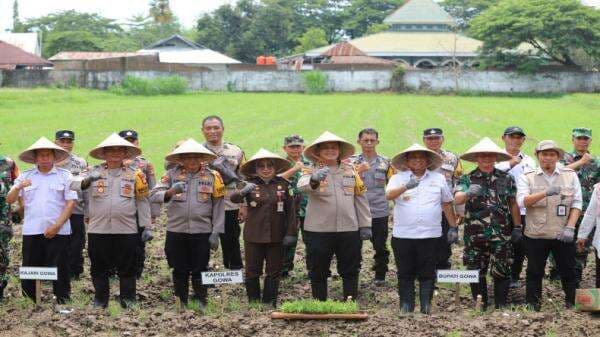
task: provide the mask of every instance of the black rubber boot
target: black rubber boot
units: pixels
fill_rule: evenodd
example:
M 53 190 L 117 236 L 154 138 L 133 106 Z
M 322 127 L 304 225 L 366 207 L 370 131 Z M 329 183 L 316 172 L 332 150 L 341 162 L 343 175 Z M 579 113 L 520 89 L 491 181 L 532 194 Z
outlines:
M 322 282 L 311 282 L 312 297 L 320 301 L 326 301 L 328 296 L 327 293 L 327 282 L 326 280 Z
M 487 282 L 485 277 L 482 278 L 479 278 L 479 283 L 471 283 L 470 285 L 471 289 L 472 297 L 475 303 L 476 303 L 478 294 L 479 295 L 481 295 L 481 308 L 482 312 L 487 310 L 488 302 L 487 286 Z
M 172 276 L 173 277 L 173 281 L 174 285 L 175 295 L 180 299 L 181 303 L 187 305 L 188 301 L 189 293 L 189 278 L 186 274 L 186 276 L 180 275 L 176 275 L 174 272 Z
M 358 296 L 358 278 L 343 278 L 343 301 L 347 301 L 349 300 L 356 301 Z
M 7 281 L 4 281 L 0 282 L 0 301 L 1 303 L 4 299 L 4 291 L 7 285 Z
M 207 301 L 208 289 L 206 285 L 203 285 L 201 279 L 197 279 L 197 280 L 192 279 L 192 285 L 194 293 L 193 298 L 194 300 L 199 302 L 201 308 L 206 306 L 207 305 Z
M 96 308 L 100 308 L 104 309 L 107 308 L 109 299 L 109 287 L 108 278 L 92 278 L 92 282 L 95 290 L 93 306 Z
M 245 284 L 248 298 L 249 303 L 250 302 L 260 302 L 261 298 L 260 279 L 258 278 L 253 278 L 255 279 L 250 279 L 246 280 Z
M 507 299 L 511 281 L 510 278 L 494 278 L 494 300 L 496 309 L 503 309 L 507 307 Z
M 564 289 L 565 295 L 565 307 L 568 309 L 572 308 L 575 304 L 575 298 L 577 286 L 577 282 L 576 281 L 566 282 L 563 280 L 561 280 L 563 291 Z
M 400 311 L 403 313 L 410 313 L 414 312 L 415 304 L 415 296 L 414 281 L 402 280 L 398 280 L 398 289 L 400 301 Z
M 279 283 L 279 279 L 274 279 L 270 277 L 265 277 L 264 281 L 263 294 L 262 302 L 266 304 L 270 304 L 274 307 L 276 307 L 277 303 Z
M 120 291 L 120 302 L 122 309 L 126 309 L 130 307 L 136 303 L 136 279 L 135 275 L 130 277 L 122 277 L 119 279 Z
M 434 286 L 434 280 L 425 280 L 419 282 L 419 294 L 420 308 L 420 312 L 424 314 L 431 314 L 431 301 L 433 296 Z

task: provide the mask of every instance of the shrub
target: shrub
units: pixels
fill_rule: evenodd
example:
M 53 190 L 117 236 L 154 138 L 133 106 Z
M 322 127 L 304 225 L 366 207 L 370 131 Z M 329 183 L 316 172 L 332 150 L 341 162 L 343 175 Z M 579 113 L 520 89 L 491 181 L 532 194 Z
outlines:
M 320 94 L 324 93 L 328 91 L 328 85 L 327 76 L 323 72 L 319 71 L 312 71 L 303 73 L 303 80 L 306 92 L 310 94 Z
M 174 95 L 186 93 L 188 83 L 186 79 L 179 76 L 175 76 L 161 77 L 153 79 L 146 79 L 127 75 L 121 84 L 110 87 L 109 91 L 115 94 L 122 95 L 141 95 L 145 96 L 160 95 Z

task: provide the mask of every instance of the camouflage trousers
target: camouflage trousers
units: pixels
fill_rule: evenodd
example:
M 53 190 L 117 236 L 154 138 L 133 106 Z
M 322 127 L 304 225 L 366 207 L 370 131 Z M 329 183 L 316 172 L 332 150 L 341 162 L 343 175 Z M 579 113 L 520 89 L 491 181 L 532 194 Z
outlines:
M 9 256 L 9 252 L 10 248 L 9 244 L 12 237 L 12 231 L 8 230 L 4 230 L 4 228 L 0 228 L 0 288 L 4 288 L 8 282 L 9 276 L 8 270 L 10 261 Z M 0 227 L 4 227 L 1 224 Z
M 493 240 L 481 238 L 474 239 L 470 238 L 465 240 L 465 246 L 463 258 L 463 264 L 470 270 L 480 270 L 480 277 L 484 277 L 489 269 L 493 278 L 509 278 L 513 259 L 512 245 L 509 238 L 502 238 Z

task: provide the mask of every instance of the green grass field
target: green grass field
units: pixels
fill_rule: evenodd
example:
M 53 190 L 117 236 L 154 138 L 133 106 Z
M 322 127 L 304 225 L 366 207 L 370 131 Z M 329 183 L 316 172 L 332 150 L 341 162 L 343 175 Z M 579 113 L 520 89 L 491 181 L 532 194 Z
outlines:
M 507 125 L 520 125 L 529 135 L 525 150 L 530 153 L 536 141 L 543 139 L 555 139 L 566 149 L 570 149 L 570 131 L 573 127 L 584 126 L 592 128 L 596 134 L 600 133 L 600 94 L 579 94 L 543 97 L 486 97 L 379 94 L 333 94 L 316 96 L 300 94 L 270 93 L 191 93 L 186 95 L 145 97 L 117 96 L 106 92 L 81 90 L 36 89 L 32 90 L 2 89 L 0 93 L 0 152 L 15 157 L 40 136 L 52 137 L 57 129 L 73 129 L 77 136 L 76 152 L 87 158 L 88 151 L 112 132 L 134 127 L 140 134 L 141 146 L 146 156 L 162 171 L 162 160 L 177 140 L 192 137 L 203 142 L 200 127 L 202 117 L 216 113 L 225 119 L 225 140 L 242 146 L 249 157 L 260 147 L 279 151 L 283 137 L 298 132 L 309 142 L 325 130 L 329 130 L 351 141 L 355 141 L 357 132 L 363 127 L 374 127 L 380 131 L 380 153 L 392 156 L 412 143 L 421 141 L 422 129 L 429 127 L 442 127 L 446 135 L 446 148 L 460 154 L 483 136 L 491 137 L 500 144 L 500 135 Z M 598 152 L 597 143 L 592 149 Z

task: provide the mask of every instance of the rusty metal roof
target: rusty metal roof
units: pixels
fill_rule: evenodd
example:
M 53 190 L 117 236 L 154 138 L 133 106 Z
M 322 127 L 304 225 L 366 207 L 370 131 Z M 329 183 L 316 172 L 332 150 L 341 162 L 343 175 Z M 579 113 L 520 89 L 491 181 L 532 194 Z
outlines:
M 98 59 L 111 58 L 126 57 L 140 55 L 136 52 L 92 52 L 70 51 L 66 52 L 61 52 L 49 58 L 50 61 L 58 61 L 81 60 L 87 60 Z
M 7 68 L 19 66 L 52 66 L 52 63 L 36 55 L 27 52 L 15 46 L 0 40 L 0 64 L 3 68 Z
M 341 42 L 334 45 L 325 52 L 320 55 L 324 56 L 368 56 L 363 52 L 357 48 L 349 42 Z
M 327 63 L 334 64 L 362 64 L 385 65 L 394 65 L 398 63 L 396 62 L 380 58 L 368 56 L 332 56 Z

